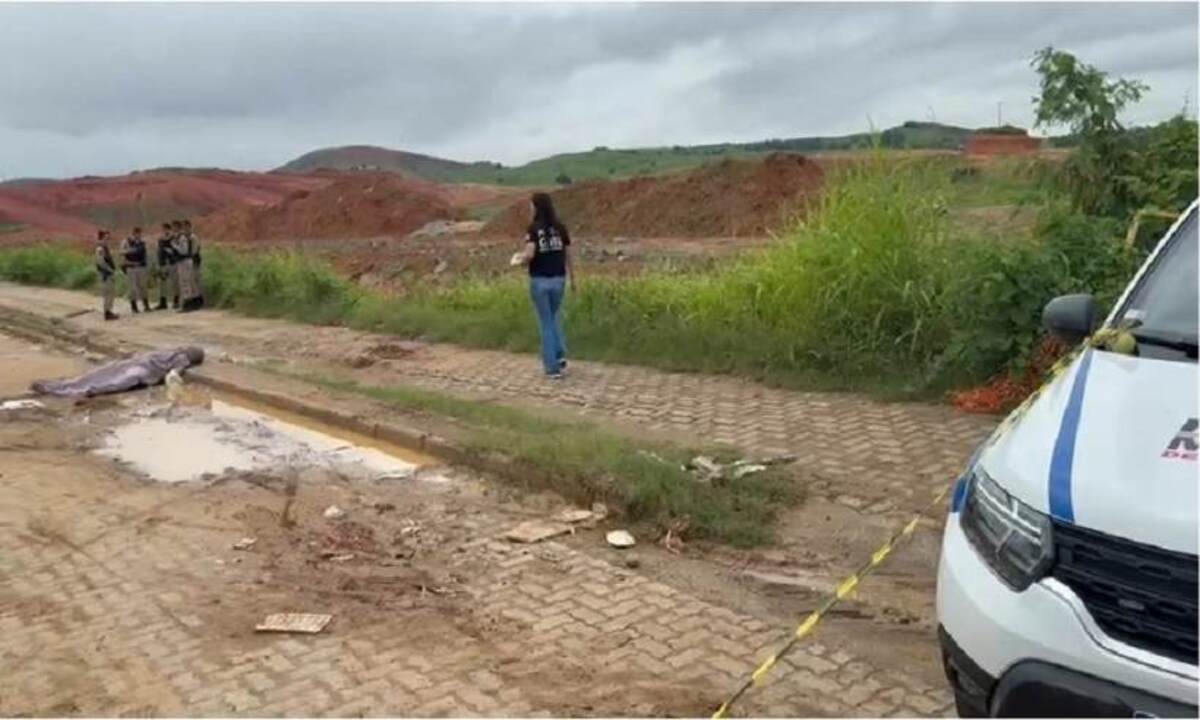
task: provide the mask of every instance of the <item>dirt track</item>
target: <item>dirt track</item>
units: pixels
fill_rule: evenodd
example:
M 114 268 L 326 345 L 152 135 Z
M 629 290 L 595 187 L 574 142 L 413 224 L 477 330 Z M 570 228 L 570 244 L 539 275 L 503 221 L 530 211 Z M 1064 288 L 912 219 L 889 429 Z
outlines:
M 895 471 L 854 470 L 861 458 L 839 455 L 835 446 L 829 457 L 842 457 L 843 469 L 817 458 L 800 469 L 796 480 L 807 486 L 809 501 L 783 518 L 778 549 L 748 553 L 692 546 L 679 558 L 653 546 L 638 547 L 639 575 L 660 582 L 677 594 L 757 621 L 756 649 L 742 648 L 744 660 L 732 660 L 728 678 L 715 684 L 726 688 L 752 666 L 754 657 L 772 644 L 846 569 L 862 560 L 926 493 L 897 488 Z M 753 707 L 774 714 L 876 714 L 908 703 L 907 714 L 941 713 L 946 701 L 932 633 L 932 573 L 937 551 L 937 528 L 931 525 L 917 534 L 913 543 L 865 587 L 861 597 L 824 625 L 803 666 L 780 673 L 785 677 Z M 514 402 L 539 396 L 513 375 L 532 360 L 486 353 L 479 366 L 470 365 L 471 352 L 428 346 L 411 355 L 377 358 L 366 367 L 351 371 L 348 366 L 390 341 L 334 328 L 298 328 L 284 323 L 239 319 L 208 312 L 185 317 L 166 314 L 139 317 L 137 321 L 105 325 L 84 314 L 65 325 L 80 336 L 95 331 L 133 346 L 199 340 L 215 354 L 228 351 L 239 359 L 286 358 L 297 368 L 346 373 L 375 384 L 408 383 L 448 389 L 461 396 Z M 946 458 L 930 465 L 932 445 L 911 447 L 924 459 L 931 489 L 939 480 L 935 466 L 951 467 L 967 452 L 972 438 L 986 431 L 986 422 L 934 408 L 883 406 L 815 394 L 802 403 L 807 417 L 841 426 L 843 413 L 861 423 L 893 426 L 937 442 L 938 438 L 962 436 L 959 445 L 942 448 Z M 688 431 L 669 423 L 646 423 L 631 415 L 609 416 L 602 395 L 590 396 L 592 382 L 616 388 L 663 375 L 641 370 L 623 370 L 620 381 L 603 367 L 582 364 L 575 387 L 561 390 L 566 397 L 537 400 L 539 407 L 579 407 L 570 397 L 593 397 L 582 406 L 587 415 L 630 430 L 683 440 Z M 638 706 L 603 695 L 580 705 L 555 704 L 588 695 L 579 685 L 554 696 L 539 694 L 541 686 L 521 686 L 529 706 L 565 713 L 700 713 L 706 709 L 678 703 L 683 696 L 698 697 L 684 685 L 655 686 Z M 502 487 L 485 482 L 454 497 L 459 509 L 446 516 L 446 505 L 421 519 L 427 526 L 455 527 L 478 540 L 483 526 L 460 528 L 460 519 L 478 511 L 491 529 L 527 514 L 544 515 L 557 503 L 553 498 L 509 499 L 509 514 L 494 515 L 495 493 L 508 496 Z M 78 294 L 0 286 L 0 319 L 8 306 L 62 318 L 94 302 Z M 598 530 L 584 532 L 555 547 L 606 563 L 624 561 L 603 547 Z M 314 509 L 342 492 L 361 493 L 365 490 L 318 480 L 310 484 Z M 757 390 L 760 424 L 778 410 L 776 391 Z M 263 550 L 279 560 L 295 554 L 295 540 L 264 542 Z M 431 556 L 425 572 L 444 572 L 455 564 L 451 556 Z M 303 391 L 312 402 L 345 403 L 346 398 L 323 397 L 310 388 Z M 215 364 L 211 372 L 246 373 L 245 365 Z M 321 584 L 298 574 L 296 587 L 321 588 Z M 264 533 L 263 527 L 242 525 L 231 533 Z M 492 374 L 471 378 L 469 368 L 487 366 Z M 575 683 L 595 671 L 578 665 Z M 882 455 L 903 455 L 884 440 Z M 295 572 L 316 572 L 322 565 L 300 565 Z M 382 412 L 367 404 L 357 410 L 365 414 Z M 602 683 L 588 683 L 589 692 L 598 693 Z M 848 693 L 856 702 L 830 700 Z M 749 445 L 775 441 L 744 438 Z M 398 503 L 390 496 L 369 502 Z M 246 493 L 266 492 L 256 484 Z

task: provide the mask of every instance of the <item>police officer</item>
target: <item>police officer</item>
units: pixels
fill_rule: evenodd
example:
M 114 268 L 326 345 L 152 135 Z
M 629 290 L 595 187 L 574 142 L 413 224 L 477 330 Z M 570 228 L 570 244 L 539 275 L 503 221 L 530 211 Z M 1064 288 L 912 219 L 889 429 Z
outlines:
M 155 252 L 157 263 L 159 298 L 158 310 L 165 310 L 168 306 L 168 297 L 171 298 L 172 307 L 179 309 L 179 294 L 178 275 L 175 266 L 175 259 L 172 223 L 162 223 L 162 233 L 156 240 Z
M 180 312 L 190 312 L 197 309 L 200 295 L 196 277 L 195 256 L 192 236 L 186 232 L 186 228 L 180 222 L 180 232 L 175 235 L 173 245 L 176 261 L 175 267 L 177 271 L 181 301 Z
M 97 244 L 95 250 L 95 265 L 99 275 L 103 301 L 104 320 L 109 321 L 119 318 L 112 310 L 115 297 L 115 275 L 117 269 L 109 245 L 109 231 L 101 229 L 97 233 Z
M 147 297 L 147 250 L 141 227 L 135 227 L 132 234 L 123 241 L 120 250 L 122 258 L 122 268 L 126 275 L 129 287 L 129 295 L 131 307 L 134 314 L 139 312 L 137 302 L 141 301 L 146 311 L 150 312 L 150 306 Z
M 205 303 L 203 280 L 201 264 L 201 245 L 199 235 L 193 231 L 191 221 L 183 220 L 183 230 L 187 237 L 188 245 L 191 249 L 194 271 L 195 288 L 197 293 L 193 309 L 201 309 Z

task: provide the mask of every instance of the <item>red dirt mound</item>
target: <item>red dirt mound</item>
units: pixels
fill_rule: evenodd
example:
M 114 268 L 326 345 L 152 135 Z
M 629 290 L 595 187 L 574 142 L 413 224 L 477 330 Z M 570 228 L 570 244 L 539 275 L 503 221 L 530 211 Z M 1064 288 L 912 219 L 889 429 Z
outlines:
M 0 193 L 0 225 L 41 230 L 48 234 L 59 235 L 90 236 L 95 226 L 85 220 L 60 211 L 33 203 L 23 198 Z
M 1042 145 L 1042 140 L 1022 134 L 995 134 L 977 133 L 968 137 L 964 150 L 967 156 L 1021 155 L 1038 153 Z
M 69 180 L 30 183 L 12 187 L 0 187 L 0 215 L 5 223 L 28 226 L 28 233 L 90 237 L 97 226 L 111 227 L 119 232 L 136 225 L 152 225 L 167 220 L 198 215 L 241 203 L 264 205 L 280 201 L 290 192 L 321 187 L 333 181 L 333 177 L 280 175 L 212 170 L 198 171 L 150 171 L 115 177 L 88 177 Z
M 432 221 L 461 219 L 461 211 L 452 206 L 445 192 L 436 184 L 385 173 L 342 175 L 328 185 L 312 190 L 299 190 L 272 204 L 263 206 L 233 205 L 195 221 L 205 239 L 228 242 L 243 243 L 265 240 L 292 240 L 358 238 L 387 236 L 402 237 Z
M 790 214 L 802 211 L 806 201 L 818 192 L 824 179 L 821 168 L 806 157 L 794 154 L 774 154 L 762 160 L 726 160 L 682 173 L 617 181 L 596 181 L 583 183 L 551 193 L 563 221 L 577 235 L 649 237 L 760 237 L 787 220 Z M 482 232 L 487 235 L 520 236 L 529 223 L 528 200 L 522 199 L 486 225 Z

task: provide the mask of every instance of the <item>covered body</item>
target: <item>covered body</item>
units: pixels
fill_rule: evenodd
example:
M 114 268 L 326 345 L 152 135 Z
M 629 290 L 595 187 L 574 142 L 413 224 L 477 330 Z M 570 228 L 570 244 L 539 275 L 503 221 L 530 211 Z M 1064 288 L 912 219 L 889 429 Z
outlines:
M 75 378 L 56 380 L 40 380 L 33 383 L 30 388 L 38 394 L 68 397 L 86 397 L 121 392 L 141 387 L 152 386 L 163 382 L 167 374 L 172 370 L 182 371 L 203 362 L 204 352 L 200 347 L 189 346 L 140 354 L 128 359 L 112 362 Z

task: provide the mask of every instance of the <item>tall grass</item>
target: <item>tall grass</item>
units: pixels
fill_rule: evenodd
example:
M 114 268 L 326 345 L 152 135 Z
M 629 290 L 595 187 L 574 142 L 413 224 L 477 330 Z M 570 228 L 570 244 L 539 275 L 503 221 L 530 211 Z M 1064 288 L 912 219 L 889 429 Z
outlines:
M 1041 306 L 1058 293 L 1089 291 L 1111 300 L 1132 271 L 1138 258 L 1118 241 L 1119 229 L 1107 221 L 1082 216 L 1055 200 L 1045 201 L 1033 236 L 1000 239 L 967 233 L 950 221 L 948 206 L 959 192 L 953 165 L 941 161 L 880 159 L 848 164 L 831 180 L 817 205 L 786 228 L 772 245 L 705 272 L 652 271 L 633 278 L 585 278 L 566 303 L 565 323 L 572 356 L 673 369 L 735 374 L 796 387 L 849 388 L 918 395 L 983 380 L 1025 360 L 1036 339 Z M 353 327 L 482 347 L 534 352 L 538 338 L 524 277 L 495 280 L 466 279 L 447 289 L 426 288 L 399 299 L 363 289 L 336 274 L 326 262 L 299 253 L 236 254 L 218 249 L 205 256 L 204 276 L 210 303 L 250 314 Z M 0 277 L 31 283 L 84 286 L 90 263 L 52 248 L 0 251 Z
M 61 246 L 48 244 L 0 250 L 0 278 L 26 284 L 47 285 L 77 289 L 85 289 L 98 284 L 98 276 L 90 256 L 71 251 Z

